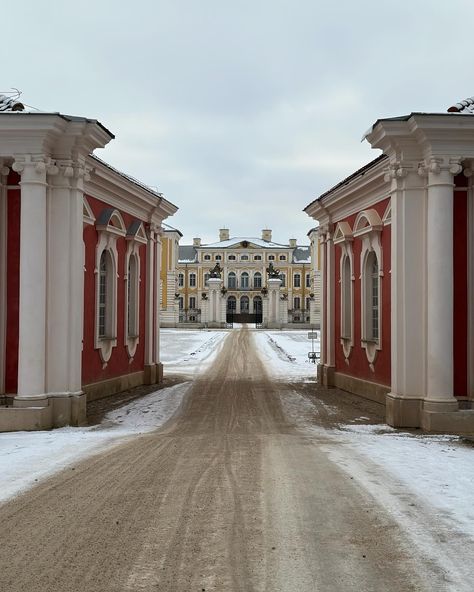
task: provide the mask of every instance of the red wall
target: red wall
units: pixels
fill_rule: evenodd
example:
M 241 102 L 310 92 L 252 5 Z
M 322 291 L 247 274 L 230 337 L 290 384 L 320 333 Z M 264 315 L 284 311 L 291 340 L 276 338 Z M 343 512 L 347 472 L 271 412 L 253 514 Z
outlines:
M 391 280 L 390 276 L 391 260 L 391 225 L 383 226 L 381 234 L 381 240 L 383 263 L 383 276 L 381 280 L 381 323 L 382 349 L 378 351 L 374 366 L 374 372 L 370 369 L 365 349 L 361 347 L 361 303 L 360 258 L 362 247 L 362 241 L 355 237 L 353 243 L 353 275 L 355 279 L 353 283 L 354 293 L 354 331 L 353 346 L 349 359 L 349 364 L 346 363 L 341 343 L 341 301 L 340 278 L 340 264 L 342 252 L 340 245 L 335 245 L 335 327 L 336 371 L 343 374 L 389 386 L 391 382 Z M 386 199 L 370 207 L 377 211 L 382 219 L 390 199 Z M 353 228 L 357 213 L 344 219 Z
M 463 175 L 458 175 L 455 179 L 454 201 L 453 208 L 453 230 L 454 281 L 453 290 L 454 305 L 453 332 L 454 380 L 454 395 L 459 396 L 468 396 L 468 276 L 468 212 L 467 191 L 468 179 Z
M 95 283 L 96 247 L 99 234 L 93 226 L 87 225 L 84 229 L 85 257 L 84 292 L 84 330 L 82 364 L 82 381 L 84 385 L 143 370 L 144 366 L 145 324 L 146 259 L 146 245 L 141 245 L 139 250 L 140 264 L 139 306 L 140 310 L 139 323 L 139 332 L 140 338 L 132 364 L 128 355 L 124 341 L 125 323 L 124 319 L 125 309 L 125 256 L 127 248 L 127 241 L 120 236 L 117 240 L 118 261 L 117 298 L 117 346 L 114 348 L 105 369 L 98 350 L 94 349 L 95 319 Z M 111 206 L 87 195 L 88 202 L 96 218 L 104 208 Z M 126 227 L 133 221 L 133 217 L 121 211 Z
M 8 179 L 8 184 L 7 203 L 7 313 L 6 340 L 5 379 L 5 393 L 10 394 L 16 394 L 18 382 L 18 354 L 19 332 L 19 268 L 20 246 L 20 189 L 18 185 L 20 179 L 18 173 L 10 172 Z

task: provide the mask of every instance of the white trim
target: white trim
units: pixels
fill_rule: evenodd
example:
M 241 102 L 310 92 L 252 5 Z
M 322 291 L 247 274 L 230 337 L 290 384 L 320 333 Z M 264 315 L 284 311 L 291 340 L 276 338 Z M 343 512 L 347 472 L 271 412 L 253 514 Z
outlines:
M 364 226 L 362 237 L 362 248 L 360 257 L 361 305 L 361 347 L 365 349 L 370 368 L 374 372 L 374 364 L 378 353 L 382 348 L 382 290 L 383 264 L 382 251 L 380 239 L 380 231 L 377 229 L 367 231 Z M 373 252 L 377 258 L 378 270 L 378 338 L 374 341 L 368 334 L 369 313 L 369 296 L 367 293 L 367 262 L 369 255 Z
M 89 225 L 94 225 L 96 220 L 96 219 L 90 206 L 86 197 L 84 195 L 83 197 L 83 222 L 84 226 Z
M 354 279 L 354 265 L 352 243 L 351 241 L 347 241 L 341 244 L 342 252 L 340 260 L 340 317 L 341 335 L 340 340 L 347 365 L 349 363 L 349 359 L 354 343 Z M 346 323 L 345 318 L 345 296 L 344 292 L 346 288 L 344 277 L 344 264 L 347 259 L 349 262 L 349 283 L 350 296 L 349 294 L 350 303 L 349 320 L 350 330 L 350 334 L 345 334 Z
M 7 224 L 7 188 L 5 184 L 0 183 L 0 394 L 5 393 L 5 368 L 6 346 L 6 330 L 7 304 L 6 300 L 7 292 Z M 0 170 L 0 182 L 4 171 Z
M 96 262 L 94 272 L 96 277 L 95 282 L 95 288 L 96 292 L 95 299 L 95 318 L 94 347 L 99 350 L 101 356 L 102 362 L 106 365 L 111 356 L 113 348 L 117 346 L 117 284 L 119 276 L 118 273 L 118 254 L 116 245 L 117 233 L 104 230 L 100 230 L 98 242 L 96 246 Z M 109 251 L 112 264 L 111 278 L 110 285 L 112 288 L 112 293 L 108 295 L 109 302 L 108 302 L 110 318 L 109 323 L 109 334 L 105 337 L 99 337 L 99 304 L 100 282 L 100 262 L 102 254 L 105 250 Z
M 140 319 L 140 294 L 141 272 L 141 264 L 139 251 L 140 243 L 133 241 L 129 241 L 125 257 L 124 276 L 125 297 L 124 302 L 124 343 L 129 357 L 132 361 L 139 343 Z M 129 328 L 129 284 L 130 280 L 128 272 L 131 257 L 135 257 L 136 267 L 136 278 L 135 285 L 130 288 L 134 291 L 134 318 L 135 332 L 130 335 Z
M 384 226 L 391 225 L 392 220 L 391 199 L 390 200 L 383 215 L 382 220 Z

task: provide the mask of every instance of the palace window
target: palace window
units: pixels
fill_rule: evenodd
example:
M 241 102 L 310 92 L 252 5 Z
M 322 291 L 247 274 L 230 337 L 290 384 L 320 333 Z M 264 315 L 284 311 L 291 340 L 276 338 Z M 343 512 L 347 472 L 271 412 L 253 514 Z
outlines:
M 243 261 L 247 261 L 249 260 L 249 256 L 247 255 L 241 255 L 240 260 Z
M 294 309 L 296 310 L 300 309 L 300 306 L 301 302 L 300 297 L 294 297 Z
M 229 296 L 227 302 L 227 310 L 233 312 L 236 310 L 236 300 L 235 296 Z
M 234 272 L 230 272 L 228 275 L 228 288 L 230 289 L 234 288 L 234 290 L 237 286 L 236 274 Z
M 248 313 L 249 311 L 249 300 L 248 296 L 242 296 L 240 300 L 240 312 L 243 313 Z
M 134 254 L 129 257 L 127 276 L 127 334 L 129 338 L 137 337 L 139 333 L 138 320 L 139 308 L 138 310 L 139 298 L 139 277 L 137 256 Z
M 211 260 L 211 256 L 209 254 L 205 254 L 203 258 L 204 258 L 205 261 L 207 261 Z
M 180 287 L 184 287 L 184 275 L 183 273 L 179 273 L 178 276 L 178 286 Z
M 268 259 L 269 261 L 273 261 L 275 260 L 275 256 L 273 255 L 268 255 Z
M 106 249 L 101 253 L 99 272 L 99 295 L 98 318 L 98 332 L 99 338 L 111 337 L 111 305 L 112 307 L 111 297 L 113 288 L 112 281 L 113 267 L 110 253 Z
M 210 273 L 205 273 L 204 276 L 204 285 L 207 286 L 208 286 L 208 280 L 210 277 Z
M 366 288 L 366 339 L 370 341 L 378 341 L 379 337 L 379 268 L 377 258 L 375 252 L 372 251 L 367 257 L 366 262 L 365 276 Z
M 228 260 L 230 261 L 234 261 L 236 260 L 236 256 L 234 255 L 228 255 Z
M 247 272 L 243 272 L 241 275 L 241 288 L 246 289 L 250 288 L 249 287 L 249 275 Z
M 279 277 L 281 281 L 281 287 L 285 287 L 286 285 L 286 274 L 281 272 Z
M 192 296 L 189 299 L 189 308 L 191 309 L 195 309 L 196 307 L 196 297 Z
M 297 274 L 294 274 L 293 283 L 294 287 L 296 288 L 300 288 L 301 286 L 301 276 L 299 273 L 295 273 Z
M 344 255 L 341 266 L 341 338 L 350 340 L 352 337 L 352 282 L 351 278 L 352 274 L 351 269 L 351 261 L 349 255 Z
M 189 286 L 192 287 L 196 287 L 196 274 L 194 273 L 190 273 L 189 276 Z
M 178 300 L 179 305 L 179 309 L 182 310 L 184 309 L 184 299 L 181 295 Z
M 309 273 L 307 273 L 305 277 L 305 286 L 308 288 L 312 287 L 311 286 L 311 277 Z
M 254 287 L 257 288 L 261 288 L 262 286 L 262 278 L 261 273 L 257 272 L 254 275 Z
M 262 256 L 260 255 L 254 255 L 254 261 L 260 261 L 262 260 Z
M 215 255 L 215 259 L 216 261 L 220 261 L 222 260 L 222 256 L 219 254 L 217 255 Z
M 280 255 L 279 258 L 280 261 L 286 261 L 286 255 Z

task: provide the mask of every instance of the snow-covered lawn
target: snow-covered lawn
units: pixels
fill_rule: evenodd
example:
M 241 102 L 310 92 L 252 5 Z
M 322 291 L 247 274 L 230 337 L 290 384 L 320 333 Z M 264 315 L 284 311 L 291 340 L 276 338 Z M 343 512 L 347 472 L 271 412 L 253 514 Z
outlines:
M 293 380 L 312 381 L 316 380 L 316 365 L 309 361 L 308 353 L 312 351 L 312 340 L 308 338 L 308 330 L 293 330 L 289 331 L 271 330 L 254 330 L 252 334 L 261 357 L 269 374 L 274 378 L 287 381 Z M 320 348 L 319 339 L 314 341 L 314 351 L 319 354 Z
M 160 329 L 161 355 L 161 360 L 167 374 L 178 374 L 191 377 L 195 375 L 197 371 L 201 371 L 210 364 L 217 355 L 223 343 L 224 338 L 229 334 L 229 330 L 212 330 Z

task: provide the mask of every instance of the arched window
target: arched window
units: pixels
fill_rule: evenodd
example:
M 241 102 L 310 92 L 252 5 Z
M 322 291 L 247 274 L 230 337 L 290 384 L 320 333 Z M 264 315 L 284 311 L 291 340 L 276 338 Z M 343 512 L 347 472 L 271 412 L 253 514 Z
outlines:
M 235 272 L 230 272 L 228 275 L 228 288 L 230 289 L 234 288 L 234 290 L 237 286 L 237 283 L 236 276 Z
M 215 255 L 215 260 L 218 261 L 222 260 L 222 256 L 219 254 L 217 255 Z
M 341 338 L 349 341 L 352 337 L 352 298 L 351 261 L 349 255 L 344 255 L 341 266 Z
M 248 313 L 249 311 L 249 300 L 248 296 L 242 296 L 240 300 L 240 312 L 243 313 Z
M 227 311 L 230 311 L 235 312 L 236 310 L 236 297 L 234 296 L 229 296 L 227 300 Z
M 212 258 L 211 257 L 209 254 L 205 254 L 204 256 L 204 260 L 207 261 L 208 261 Z
M 250 288 L 249 287 L 249 275 L 247 272 L 243 272 L 241 275 L 241 288 L 246 289 Z
M 280 273 L 281 287 L 285 287 L 286 285 L 286 274 L 284 273 Z
M 379 337 L 379 325 L 380 321 L 379 308 L 379 268 L 376 254 L 372 250 L 367 257 L 366 262 L 366 272 L 365 276 L 366 288 L 366 339 L 370 341 L 378 341 Z
M 180 287 L 184 287 L 184 275 L 183 273 L 179 273 L 178 276 L 178 286 Z
M 254 314 L 261 314 L 262 312 L 262 298 L 259 296 L 255 296 L 253 300 L 253 310 Z
M 189 276 L 189 286 L 192 287 L 196 287 L 196 274 L 194 273 L 190 273 Z
M 260 272 L 256 272 L 254 275 L 254 287 L 257 288 L 261 288 L 262 286 L 262 277 Z
M 241 255 L 240 260 L 243 261 L 247 261 L 249 260 L 249 256 L 247 255 Z
M 129 259 L 127 274 L 127 334 L 129 338 L 137 337 L 139 333 L 138 320 L 139 308 L 138 310 L 139 298 L 139 286 L 138 263 L 136 255 L 132 254 Z
M 301 276 L 299 273 L 295 273 L 294 276 L 294 280 L 293 284 L 295 288 L 297 288 L 301 287 Z
M 106 250 L 104 250 L 100 258 L 99 279 L 99 300 L 98 323 L 98 334 L 101 339 L 107 336 L 107 327 L 108 305 L 107 299 L 109 291 L 108 287 L 110 272 L 110 256 Z

